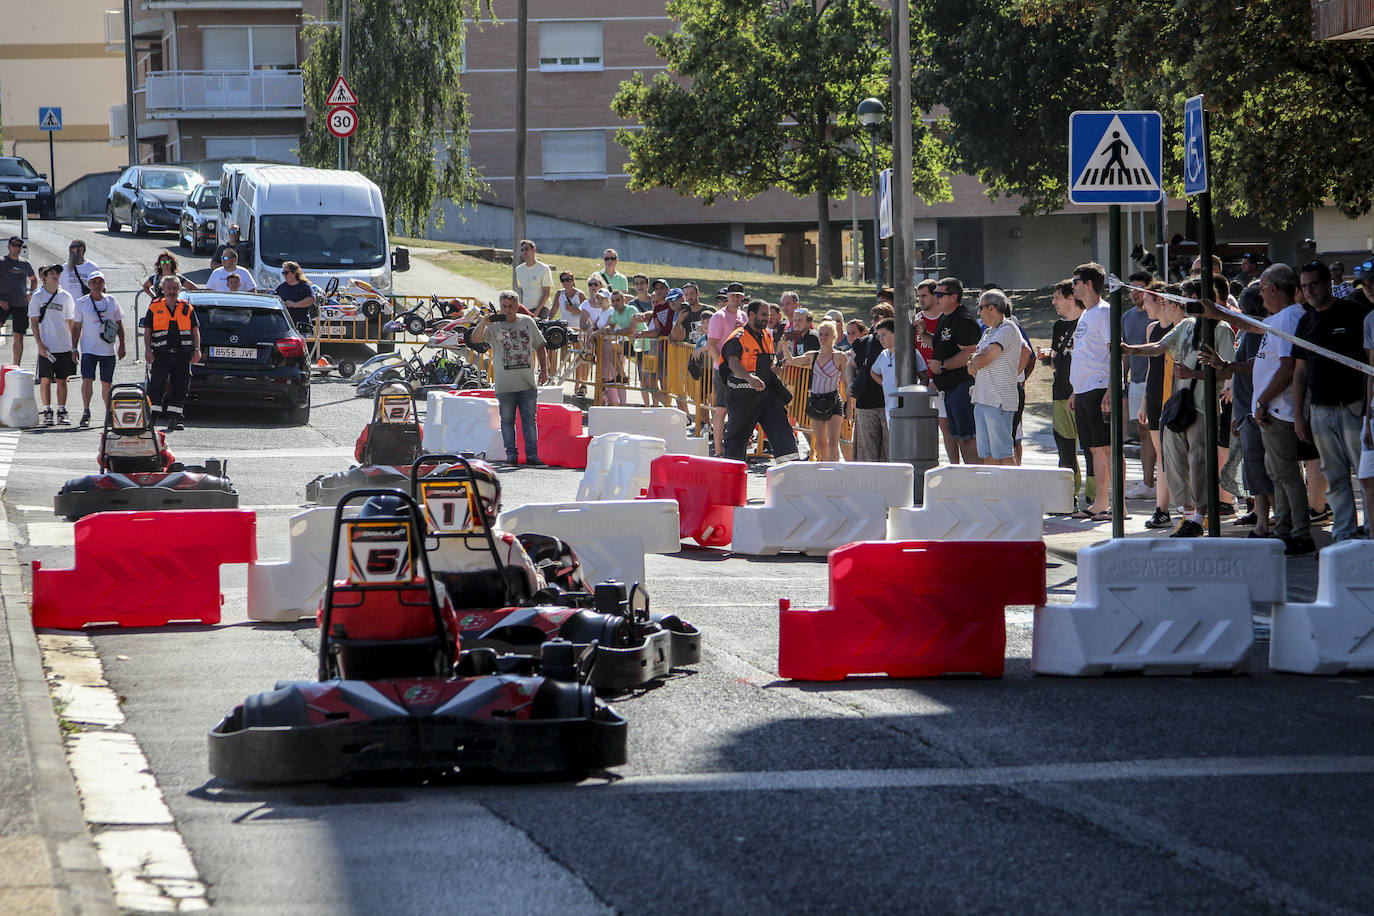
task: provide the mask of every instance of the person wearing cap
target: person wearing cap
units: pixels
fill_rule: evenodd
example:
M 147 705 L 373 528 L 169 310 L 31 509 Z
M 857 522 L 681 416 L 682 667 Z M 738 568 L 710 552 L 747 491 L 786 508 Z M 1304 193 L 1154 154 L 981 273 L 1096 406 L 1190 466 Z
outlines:
M 169 276 L 162 279 L 162 296 L 151 303 L 139 322 L 144 329 L 145 354 L 149 365 L 148 395 L 154 408 L 160 408 L 168 431 L 183 429 L 184 404 L 191 377 L 191 365 L 201 360 L 201 341 L 198 317 L 192 304 L 181 296 L 181 287 L 177 277 Z
M 551 268 L 545 263 L 537 259 L 537 251 L 535 243 L 527 238 L 519 242 L 519 254 L 522 260 L 514 268 L 515 283 L 520 293 L 522 302 L 535 318 L 542 320 L 547 317 L 553 290 L 553 279 Z
M 226 242 L 216 248 L 211 258 L 210 264 L 212 268 L 218 268 L 222 266 L 225 252 L 232 249 L 236 251 L 240 241 L 240 228 L 236 223 L 228 228 Z M 160 293 L 160 289 L 154 293 Z
M 602 255 L 603 268 L 597 272 L 601 279 L 603 285 L 608 292 L 616 290 L 623 292 L 628 292 L 630 287 L 629 278 L 618 270 L 619 259 L 617 250 L 610 248 L 606 248 Z
M 89 292 L 88 282 L 90 275 L 98 269 L 97 265 L 86 258 L 87 243 L 75 238 L 69 245 L 69 256 L 60 279 L 60 284 L 72 297 L 74 301 L 79 300 Z
M 713 393 L 711 419 L 714 454 L 718 457 L 723 456 L 724 442 L 724 431 L 727 409 L 722 372 L 723 359 L 721 350 L 724 343 L 747 319 L 739 307 L 743 298 L 742 285 L 739 292 L 732 292 L 729 286 L 739 286 L 739 283 L 720 288 L 716 296 L 717 309 L 707 324 L 707 349 L 711 362 Z
M 231 248 L 225 251 L 223 257 L 223 265 L 212 272 L 206 284 L 208 290 L 224 292 L 231 291 L 227 278 L 230 274 L 236 274 L 240 282 L 240 289 L 232 291 L 252 292 L 256 290 L 256 285 L 250 272 L 239 266 L 237 250 Z M 179 280 L 178 289 L 182 288 Z
M 52 382 L 56 381 L 57 395 L 56 424 L 69 425 L 66 403 L 68 391 L 67 380 L 76 372 L 73 351 L 72 325 L 75 315 L 75 299 L 59 284 L 64 265 L 53 264 L 40 268 L 42 287 L 30 297 L 28 309 L 29 323 L 33 330 L 38 353 L 38 375 L 43 406 L 40 414 L 42 426 L 54 426 L 54 414 L 52 404 Z
M 681 292 L 682 298 L 675 302 L 676 313 L 670 335 L 670 340 L 680 342 L 684 341 L 696 345 L 705 333 L 705 325 L 710 316 L 706 310 L 705 303 L 701 301 L 697 284 L 689 281 L 678 290 L 670 290 L 668 299 L 672 299 L 674 292 Z
M 123 309 L 114 297 L 105 293 L 106 280 L 104 274 L 97 270 L 86 279 L 91 293 L 78 300 L 72 332 L 78 343 L 80 354 L 81 393 L 83 404 L 83 411 L 79 425 L 88 427 L 91 417 L 90 407 L 94 380 L 99 376 L 102 386 L 102 398 L 107 410 L 116 361 L 125 357 L 126 352 Z M 117 327 L 115 341 L 107 340 L 106 322 L 114 322 Z
M 760 299 L 752 299 L 747 306 L 747 323 L 735 329 L 720 348 L 724 364 L 720 378 L 726 392 L 727 414 L 724 433 L 723 458 L 745 460 L 746 450 L 755 427 L 760 425 L 773 450 L 776 464 L 798 459 L 798 447 L 787 411 L 787 404 L 782 395 L 786 390 L 773 372 L 774 343 L 772 334 L 766 327 L 767 303 Z
M 1240 271 L 1236 278 L 1243 286 L 1247 285 L 1255 280 L 1259 279 L 1261 271 L 1261 266 L 1258 259 L 1254 254 L 1248 252 L 1242 255 L 1240 267 Z
M 9 239 L 5 257 L 0 260 L 0 329 L 6 321 L 12 322 L 13 342 L 13 365 L 22 365 L 23 337 L 29 326 L 28 313 L 29 297 L 38 285 L 37 276 L 31 264 L 22 257 L 24 239 L 14 236 Z
M 1356 267 L 1354 271 L 1356 290 L 1349 298 L 1366 308 L 1374 309 L 1374 265 L 1366 261 L 1364 264 Z

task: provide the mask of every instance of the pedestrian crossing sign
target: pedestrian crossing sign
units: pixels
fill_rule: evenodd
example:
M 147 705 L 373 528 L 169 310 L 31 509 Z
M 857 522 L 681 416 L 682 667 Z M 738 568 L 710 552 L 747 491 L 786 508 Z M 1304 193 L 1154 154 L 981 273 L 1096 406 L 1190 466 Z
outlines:
M 62 109 L 59 107 L 39 107 L 39 129 L 46 131 L 54 131 L 62 129 Z
M 1162 122 L 1160 114 L 1154 111 L 1077 111 L 1070 116 L 1069 162 L 1069 201 L 1075 204 L 1153 204 L 1162 199 Z

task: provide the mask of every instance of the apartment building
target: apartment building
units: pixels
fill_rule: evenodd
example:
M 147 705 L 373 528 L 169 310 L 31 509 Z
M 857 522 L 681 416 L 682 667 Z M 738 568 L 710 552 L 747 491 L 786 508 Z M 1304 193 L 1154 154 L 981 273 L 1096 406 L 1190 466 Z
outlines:
M 133 34 L 136 57 L 135 121 L 141 162 L 253 157 L 294 163 L 299 161 L 296 151 L 306 115 L 300 64 L 304 51 L 300 34 L 303 16 L 323 18 L 324 0 L 134 0 Z M 123 104 L 114 105 L 109 116 L 117 135 L 125 136 Z
M 0 131 L 4 154 L 26 157 L 38 171 L 51 174 L 59 188 L 85 174 L 117 168 L 126 159 L 123 147 L 111 145 L 108 114 L 109 106 L 125 97 L 123 47 L 109 45 L 105 36 L 104 15 L 110 0 L 62 0 L 61 4 L 40 2 L 5 4 L 4 29 L 0 33 L 0 109 L 3 113 L 3 126 Z M 39 129 L 39 107 L 56 107 L 62 110 L 62 130 L 52 132 L 53 163 L 49 161 L 49 133 Z

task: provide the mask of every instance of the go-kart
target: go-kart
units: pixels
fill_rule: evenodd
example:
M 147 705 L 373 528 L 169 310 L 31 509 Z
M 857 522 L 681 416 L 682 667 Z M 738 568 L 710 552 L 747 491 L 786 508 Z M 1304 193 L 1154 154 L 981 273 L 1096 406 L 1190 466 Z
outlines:
M 499 477 L 487 464 L 453 455 L 424 455 L 417 462 L 411 474 L 412 495 L 425 509 L 430 569 L 456 608 L 464 646 L 520 655 L 537 655 L 548 640 L 566 640 L 579 649 L 592 649 L 588 682 L 601 690 L 620 690 L 635 687 L 700 661 L 700 630 L 673 615 L 650 614 L 648 595 L 641 586 L 606 581 L 589 590 L 571 548 L 561 540 L 543 535 L 514 536 L 495 530 L 500 494 Z M 421 476 L 421 465 L 443 467 Z M 534 547 L 542 559 L 532 560 L 526 546 Z M 548 568 L 552 581 L 542 573 Z
M 154 429 L 150 402 L 141 384 L 114 384 L 103 425 L 98 455 L 99 473 L 66 481 L 54 498 L 54 514 L 70 521 L 101 511 L 138 511 L 178 509 L 238 508 L 238 495 L 225 473 L 226 462 L 210 458 L 203 466 L 179 463 L 167 448 L 165 433 Z
M 318 682 L 284 682 L 241 703 L 209 733 L 209 769 L 215 777 L 250 783 L 278 783 L 326 780 L 379 772 L 438 773 L 477 771 L 583 774 L 622 764 L 626 761 L 626 722 L 577 677 L 580 670 L 571 645 L 547 646 L 542 673 L 497 673 L 497 657 L 489 649 L 462 653 L 452 605 L 438 593 L 428 567 L 420 509 L 402 492 L 364 489 L 347 495 L 337 507 L 328 569 L 336 569 L 342 547 L 348 554 L 348 578 L 329 583 L 319 614 Z M 345 517 L 348 504 L 364 500 L 378 511 Z
M 378 388 L 374 395 L 372 418 L 355 443 L 355 457 L 359 464 L 347 470 L 314 478 L 306 485 L 306 501 L 322 505 L 335 505 L 343 494 L 361 487 L 387 487 L 404 488 L 409 480 L 408 470 L 422 450 L 422 435 L 416 416 L 413 388 L 405 381 L 393 379 Z

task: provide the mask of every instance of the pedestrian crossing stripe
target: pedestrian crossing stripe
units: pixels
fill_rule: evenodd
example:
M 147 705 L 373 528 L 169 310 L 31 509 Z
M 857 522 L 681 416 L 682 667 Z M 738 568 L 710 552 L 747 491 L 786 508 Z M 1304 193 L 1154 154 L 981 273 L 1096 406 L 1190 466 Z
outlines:
M 1076 178 L 1071 189 L 1076 192 L 1110 190 L 1135 191 L 1159 191 L 1160 187 L 1135 142 L 1122 123 L 1120 116 L 1112 118 L 1087 163 Z

